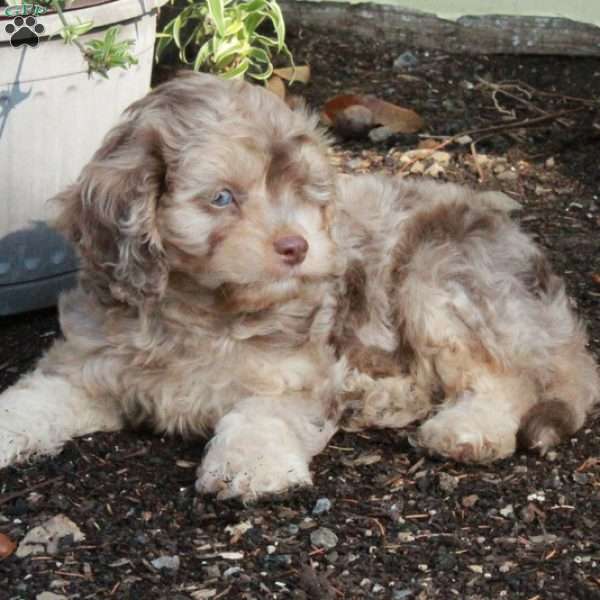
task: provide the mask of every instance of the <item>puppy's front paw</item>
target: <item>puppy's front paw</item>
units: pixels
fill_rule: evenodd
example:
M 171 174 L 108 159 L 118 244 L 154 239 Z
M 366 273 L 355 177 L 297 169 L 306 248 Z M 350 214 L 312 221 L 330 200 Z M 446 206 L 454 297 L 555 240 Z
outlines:
M 292 433 L 282 424 L 275 422 L 267 429 L 259 431 L 250 431 L 245 427 L 233 432 L 226 428 L 218 433 L 210 442 L 207 453 L 197 472 L 196 490 L 203 494 L 216 494 L 219 499 L 240 497 L 244 500 L 253 500 L 263 495 L 280 493 L 297 486 L 311 485 L 312 481 L 308 466 L 308 462 Z
M 198 492 L 205 494 L 216 494 L 219 499 L 240 497 L 244 500 L 253 500 L 262 495 L 284 492 L 290 488 L 298 486 L 311 485 L 312 481 L 308 468 L 304 461 L 292 454 L 279 454 L 267 456 L 263 453 L 247 453 L 227 452 L 211 449 L 198 469 L 197 474 L 196 488 Z
M 418 435 L 419 444 L 436 453 L 460 462 L 469 463 L 489 463 L 509 456 L 515 452 L 517 423 L 510 417 L 492 412 L 489 407 L 477 407 L 472 404 L 468 407 L 463 407 L 459 405 L 444 409 L 421 426 Z

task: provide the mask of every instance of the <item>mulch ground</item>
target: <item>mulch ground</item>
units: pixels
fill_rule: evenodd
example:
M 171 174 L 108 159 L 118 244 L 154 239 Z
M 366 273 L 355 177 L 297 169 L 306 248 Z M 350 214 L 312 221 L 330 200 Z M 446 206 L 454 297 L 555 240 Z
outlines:
M 0 560 L 0 598 L 31 599 L 44 590 L 70 598 L 235 599 L 474 599 L 586 600 L 600 597 L 600 415 L 594 415 L 583 430 L 543 460 L 525 453 L 487 467 L 467 466 L 429 457 L 410 445 L 408 432 L 339 433 L 313 465 L 315 487 L 250 506 L 198 497 L 194 494 L 194 466 L 202 459 L 202 444 L 127 432 L 87 437 L 68 444 L 59 457 L 4 470 L 0 480 L 0 531 L 18 542 L 31 528 L 60 513 L 67 515 L 85 533 L 85 541 L 62 540 L 58 554 Z M 309 62 L 314 73 L 309 85 L 294 87 L 316 109 L 336 93 L 367 93 L 416 110 L 427 122 L 426 132 L 442 143 L 448 136 L 578 108 L 583 110 L 535 127 L 525 126 L 471 136 L 476 145 L 452 143 L 444 147 L 442 178 L 488 189 L 501 189 L 524 206 L 516 218 L 547 248 L 590 332 L 592 352 L 600 354 L 600 115 L 589 100 L 600 98 L 600 59 L 549 57 L 453 56 L 368 41 L 330 31 L 295 31 L 290 40 L 298 64 Z M 13 383 L 60 334 L 55 313 L 50 310 L 0 320 L 0 388 Z M 431 159 L 407 161 L 404 154 L 426 139 L 414 136 L 394 136 L 376 145 L 368 139 L 336 142 L 333 159 L 346 172 L 377 171 L 418 173 Z M 412 70 L 394 71 L 393 60 L 409 49 L 417 60 Z M 159 568 L 151 562 L 161 557 L 179 557 L 179 568 Z M 319 537 L 330 543 L 328 548 L 319 547 Z

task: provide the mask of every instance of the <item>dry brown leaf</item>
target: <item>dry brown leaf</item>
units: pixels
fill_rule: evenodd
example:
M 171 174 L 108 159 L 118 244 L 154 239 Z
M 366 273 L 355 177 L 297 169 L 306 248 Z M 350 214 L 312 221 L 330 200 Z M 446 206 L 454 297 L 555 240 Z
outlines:
M 266 88 L 280 98 L 285 100 L 286 94 L 286 90 L 285 85 L 282 79 L 278 75 L 273 75 L 270 79 L 266 81 L 265 86 Z
M 357 107 L 370 112 L 372 116 L 372 122 L 369 126 L 381 125 L 387 127 L 395 133 L 414 133 L 420 130 L 424 125 L 423 119 L 414 111 L 400 107 L 372 96 L 364 96 L 352 94 L 337 96 L 327 101 L 322 112 L 322 121 L 326 124 L 336 126 L 340 115 L 347 115 L 349 109 Z
M 16 543 L 10 538 L 6 535 L 0 532 L 0 560 L 7 558 L 12 555 L 16 548 Z
M 301 65 L 303 66 L 290 67 L 274 69 L 273 74 L 278 77 L 285 80 L 297 82 L 306 83 L 310 80 L 311 75 L 310 66 L 308 65 Z

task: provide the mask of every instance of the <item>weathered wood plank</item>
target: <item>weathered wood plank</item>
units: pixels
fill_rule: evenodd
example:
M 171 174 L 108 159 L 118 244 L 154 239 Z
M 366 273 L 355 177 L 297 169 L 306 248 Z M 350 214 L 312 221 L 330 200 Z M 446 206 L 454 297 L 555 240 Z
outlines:
M 434 14 L 407 9 L 392 5 L 363 3 L 359 4 L 349 4 L 338 2 L 317 2 L 298 0 L 280 0 L 286 23 L 291 27 L 307 25 L 347 30 L 361 36 L 393 39 L 408 46 L 442 50 L 448 52 L 501 54 L 546 54 L 600 56 L 600 27 L 563 18 L 500 15 L 466 16 L 454 21 L 439 18 Z

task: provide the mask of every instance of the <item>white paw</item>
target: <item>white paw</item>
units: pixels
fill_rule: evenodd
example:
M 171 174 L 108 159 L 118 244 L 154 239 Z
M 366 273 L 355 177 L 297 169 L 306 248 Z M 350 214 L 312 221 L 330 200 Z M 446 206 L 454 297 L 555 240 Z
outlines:
M 308 466 L 308 460 L 293 435 L 284 424 L 274 418 L 268 429 L 253 431 L 247 426 L 222 428 L 210 442 L 207 453 L 197 472 L 196 490 L 203 494 L 216 494 L 219 499 L 240 497 L 244 500 L 253 500 L 263 495 L 283 492 L 293 487 L 311 485 L 312 481 Z
M 515 451 L 518 423 L 509 416 L 492 411 L 489 406 L 479 406 L 469 403 L 465 406 L 460 404 L 446 408 L 424 423 L 419 429 L 418 438 L 419 444 L 436 453 L 460 462 L 471 463 L 489 463 L 512 455 Z

